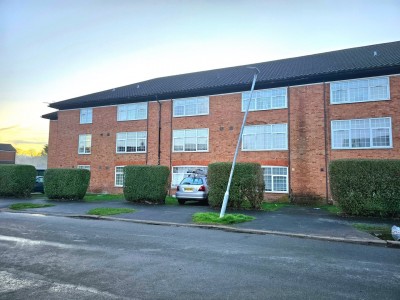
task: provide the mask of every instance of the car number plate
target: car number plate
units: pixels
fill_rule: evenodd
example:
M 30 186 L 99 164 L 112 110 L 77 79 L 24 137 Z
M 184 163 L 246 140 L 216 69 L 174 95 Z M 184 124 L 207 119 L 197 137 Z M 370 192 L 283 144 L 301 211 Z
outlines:
M 193 192 L 194 189 L 192 188 L 185 188 L 185 192 Z

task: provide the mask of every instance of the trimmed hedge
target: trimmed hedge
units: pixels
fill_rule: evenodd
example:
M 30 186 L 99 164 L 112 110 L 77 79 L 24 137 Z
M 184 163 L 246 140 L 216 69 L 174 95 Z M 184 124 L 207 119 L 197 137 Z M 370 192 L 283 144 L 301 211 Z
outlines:
M 46 195 L 49 199 L 70 200 L 81 200 L 85 195 L 89 185 L 90 177 L 90 171 L 83 169 L 63 169 L 49 169 L 45 172 L 44 179 L 44 191 Z
M 33 189 L 35 185 L 36 171 L 35 167 L 30 165 L 0 165 L 0 196 L 23 197 L 30 197 Z
M 260 164 L 254 163 L 237 163 L 234 172 L 230 189 L 228 207 L 238 209 L 243 207 L 244 202 L 248 201 L 252 208 L 259 209 L 263 200 L 264 186 L 263 173 Z M 208 179 L 209 189 L 208 200 L 210 205 L 214 207 L 221 207 L 226 190 L 231 169 L 232 163 L 213 163 L 208 166 Z
M 165 166 L 149 166 L 141 165 L 139 166 L 128 166 L 124 167 L 124 196 L 127 201 L 142 203 L 141 202 L 161 203 L 163 204 L 168 191 L 169 181 L 169 168 Z
M 329 166 L 330 186 L 333 199 L 338 203 L 343 212 L 351 215 L 368 216 L 394 216 L 400 214 L 400 160 L 376 160 L 354 159 L 340 160 L 332 161 Z

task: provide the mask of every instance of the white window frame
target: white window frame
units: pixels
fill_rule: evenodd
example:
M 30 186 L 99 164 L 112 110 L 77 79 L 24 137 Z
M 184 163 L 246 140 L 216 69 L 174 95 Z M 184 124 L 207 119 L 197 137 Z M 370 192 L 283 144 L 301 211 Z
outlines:
M 365 102 L 380 101 L 385 101 L 390 100 L 390 80 L 388 76 L 382 76 L 378 77 L 374 77 L 357 79 L 340 81 L 330 82 L 330 104 L 344 104 Z M 372 88 L 378 86 L 373 83 L 377 80 L 384 80 L 387 82 L 386 89 L 386 97 L 378 98 L 372 98 L 373 94 L 372 92 Z M 351 100 L 350 98 L 352 89 L 356 93 L 360 93 L 356 90 L 356 86 L 363 83 L 366 85 L 367 91 L 366 90 L 367 98 L 365 99 L 361 99 Z M 336 100 L 334 96 L 334 93 L 340 91 L 344 94 L 346 99 L 344 101 Z
M 172 151 L 175 152 L 208 152 L 209 150 L 209 129 L 207 128 L 198 128 L 194 129 L 187 129 L 173 130 L 173 140 Z M 190 131 L 194 131 L 196 132 L 196 136 L 194 137 L 196 140 L 196 150 L 185 150 L 185 148 L 186 140 L 193 137 L 188 137 L 185 135 Z M 199 144 L 198 141 L 199 138 L 207 138 L 207 149 L 205 150 L 199 150 L 197 149 Z M 183 149 L 182 151 L 178 150 L 175 150 L 175 146 L 176 142 L 179 139 L 183 139 Z M 199 130 L 206 130 L 207 132 L 207 137 L 203 136 L 199 136 L 198 133 Z M 185 136 L 181 137 L 176 137 L 177 132 L 183 132 Z
M 173 117 L 182 117 L 195 116 L 208 115 L 209 113 L 209 97 L 207 96 L 203 96 L 201 97 L 197 97 L 178 99 L 174 99 L 173 102 Z M 207 111 L 205 112 L 199 112 L 200 105 L 202 105 L 205 101 L 207 105 Z M 188 108 L 187 107 L 191 104 L 195 106 L 194 109 L 195 112 L 191 114 L 192 113 L 187 113 Z M 178 114 L 177 112 L 177 108 L 179 107 L 183 107 L 182 110 L 183 110 L 183 114 Z
M 289 191 L 289 178 L 288 167 L 282 166 L 262 166 L 263 172 L 264 184 L 265 182 L 265 177 L 267 176 L 271 176 L 271 191 L 267 191 L 267 185 L 265 185 L 264 193 L 278 193 L 287 194 Z M 274 188 L 274 177 L 285 177 L 286 181 L 286 190 L 284 191 L 275 191 Z M 278 174 L 273 174 L 273 169 L 280 169 L 283 168 L 286 170 L 286 175 Z M 264 169 L 266 169 L 269 168 L 271 169 L 271 175 L 266 175 Z
M 91 168 L 90 170 L 90 165 L 77 165 L 77 169 L 82 169 L 89 170 L 90 172 Z
M 78 154 L 81 154 L 86 155 L 91 154 L 92 142 L 92 135 L 90 134 L 81 134 L 79 135 L 78 146 Z M 90 137 L 90 139 L 89 144 L 88 141 L 85 139 L 88 137 Z M 81 149 L 81 145 L 83 145 L 83 147 L 84 151 L 82 153 Z M 86 149 L 89 148 L 89 150 L 87 153 Z M 87 147 L 87 143 L 91 146 Z
M 249 111 L 257 111 L 268 110 L 283 109 L 287 108 L 287 87 L 283 87 L 279 88 L 267 89 L 261 90 L 257 90 L 253 91 L 252 99 Z M 250 91 L 245 91 L 247 92 L 242 92 L 242 112 L 245 112 L 247 108 L 247 104 L 250 97 Z M 276 105 L 280 102 L 277 102 L 278 97 L 281 97 L 284 96 L 284 105 Z M 278 94 L 284 92 L 284 95 Z
M 185 173 L 177 172 L 179 173 L 174 173 L 174 168 L 184 168 L 193 170 L 201 169 L 205 171 L 206 174 L 208 170 L 208 167 L 206 166 L 192 165 L 180 165 L 178 166 L 172 166 L 171 177 L 171 187 L 176 187 L 180 182 L 184 178 L 189 176 L 192 173 L 186 173 L 189 171 L 186 171 Z M 178 175 L 183 178 L 181 179 L 179 181 L 174 178 Z M 183 177 L 182 176 L 183 174 Z M 177 182 L 179 183 L 176 183 Z
M 379 118 L 370 118 L 360 119 L 338 120 L 331 120 L 331 145 L 332 149 L 388 149 L 393 147 L 393 140 L 392 135 L 393 137 L 392 126 L 392 121 L 391 117 L 383 117 Z M 364 121 L 368 120 L 369 124 L 369 128 L 365 128 L 364 130 L 369 130 L 370 147 L 352 147 L 352 130 L 356 130 L 358 128 L 351 128 L 352 121 L 358 121 L 360 120 Z M 390 146 L 373 146 L 373 130 L 377 130 L 379 129 L 389 129 L 389 140 Z M 334 146 L 334 137 L 335 133 L 340 131 L 348 131 L 348 135 L 349 145 L 348 147 L 343 146 L 341 147 Z M 382 127 L 372 128 L 371 123 L 372 120 L 378 120 L 381 119 L 389 119 L 389 127 Z M 346 121 L 349 125 L 348 128 L 342 129 L 334 129 L 335 121 L 337 125 L 339 122 L 343 122 L 344 125 Z
M 123 187 L 124 185 L 124 170 L 123 168 L 126 166 L 115 166 L 114 186 L 117 187 Z M 117 185 L 117 175 L 121 175 L 122 174 L 122 185 Z M 117 168 L 122 168 L 122 172 L 121 171 L 117 172 Z
M 241 150 L 244 151 L 277 151 L 288 150 L 288 128 L 287 123 L 279 123 L 277 124 L 271 124 L 255 125 L 245 126 L 244 129 L 242 136 L 242 141 Z M 251 149 L 244 149 L 244 140 L 246 136 L 249 136 L 254 135 L 256 139 L 257 138 L 257 134 L 251 133 L 246 133 L 246 130 L 251 127 L 265 127 L 265 131 L 270 131 L 263 134 L 268 134 L 272 135 L 285 134 L 285 146 L 283 147 L 273 147 L 273 143 L 274 139 L 272 139 L 271 144 L 271 148 Z M 282 126 L 280 125 L 285 125 L 285 131 L 275 131 L 274 133 L 274 127 L 277 127 L 277 125 Z
M 91 124 L 92 122 L 93 113 L 93 109 L 91 108 L 84 108 L 80 109 L 80 124 Z
M 141 120 L 145 120 L 147 119 L 148 107 L 148 103 L 146 102 L 139 102 L 141 103 L 137 103 L 118 105 L 117 108 L 117 121 L 124 121 Z M 135 111 L 133 117 L 129 119 L 129 111 Z M 141 110 L 144 110 L 143 116 L 138 115 Z
M 120 154 L 123 153 L 146 153 L 147 149 L 147 132 L 145 131 L 142 131 L 138 132 L 120 132 L 116 134 L 116 153 Z M 127 151 L 128 146 L 127 145 L 128 138 L 128 134 L 134 134 L 135 136 L 134 138 L 128 139 L 130 140 L 134 140 L 135 142 L 135 146 L 136 150 L 134 151 Z M 145 150 L 143 151 L 138 151 L 138 144 L 139 140 L 144 140 L 145 145 Z M 125 151 L 119 151 L 118 148 L 118 141 L 124 141 L 124 145 Z M 138 134 L 140 133 L 144 133 L 145 134 L 145 138 L 138 138 Z M 119 135 L 125 135 L 125 138 L 118 138 Z

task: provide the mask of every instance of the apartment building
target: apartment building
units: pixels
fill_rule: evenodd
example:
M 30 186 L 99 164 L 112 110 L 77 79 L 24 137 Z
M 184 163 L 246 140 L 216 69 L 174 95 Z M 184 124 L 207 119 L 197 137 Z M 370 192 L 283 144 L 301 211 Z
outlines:
M 329 198 L 329 180 L 327 167 L 332 160 L 346 158 L 377 158 L 400 159 L 400 42 L 381 44 L 254 64 L 260 71 L 253 95 L 237 162 L 257 162 L 263 166 L 265 185 L 265 198 L 272 199 L 284 196 Z M 123 167 L 129 165 L 165 165 L 171 169 L 171 193 L 188 171 L 199 168 L 206 170 L 209 163 L 232 160 L 245 109 L 249 99 L 254 70 L 241 66 L 158 78 L 50 104 L 58 111 L 42 116 L 50 121 L 48 168 L 85 168 L 91 171 L 90 192 L 122 193 L 123 179 Z

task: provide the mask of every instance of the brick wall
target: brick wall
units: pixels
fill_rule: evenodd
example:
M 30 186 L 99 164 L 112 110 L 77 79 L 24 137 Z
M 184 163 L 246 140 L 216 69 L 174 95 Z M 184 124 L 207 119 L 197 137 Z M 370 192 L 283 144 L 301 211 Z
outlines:
M 15 162 L 16 152 L 6 151 L 0 151 L 0 163 L 9 164 L 14 164 Z
M 160 164 L 170 167 L 184 165 L 208 165 L 209 163 L 232 160 L 244 113 L 241 110 L 241 93 L 210 96 L 209 115 L 177 118 L 172 117 L 172 101 L 148 102 L 148 120 L 117 122 L 117 106 L 99 107 L 93 108 L 93 124 L 79 124 L 80 109 L 58 112 L 58 121 L 50 121 L 49 152 L 49 168 L 70 168 L 79 165 L 91 165 L 91 177 L 90 190 L 94 192 L 121 193 L 123 188 L 114 187 L 115 166 L 138 164 L 158 165 L 159 133 L 161 133 Z M 331 105 L 329 99 L 329 84 L 315 84 L 288 88 L 288 109 L 249 112 L 247 125 L 289 123 L 289 150 L 281 151 L 239 151 L 238 162 L 257 162 L 264 166 L 284 166 L 289 168 L 290 176 L 290 189 L 295 197 L 309 196 L 326 197 L 327 187 L 327 176 L 326 163 L 335 159 L 360 157 L 367 158 L 400 158 L 400 76 L 392 76 L 391 81 L 391 100 L 352 104 Z M 392 116 L 393 149 L 381 150 L 331 150 L 330 120 L 377 117 Z M 209 151 L 198 153 L 173 153 L 172 148 L 172 129 L 209 128 Z M 133 154 L 116 154 L 116 132 L 147 131 L 148 143 L 147 153 Z M 92 133 L 92 153 L 88 155 L 78 154 L 78 142 L 79 134 Z M 274 199 L 283 195 L 266 193 L 267 198 Z M 158 118 L 161 107 L 161 123 Z

